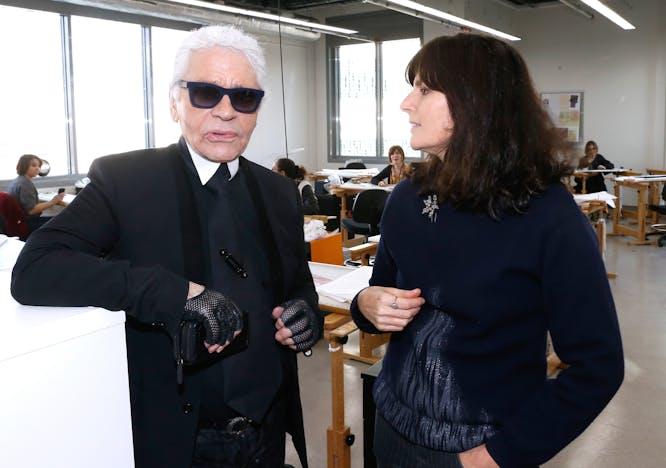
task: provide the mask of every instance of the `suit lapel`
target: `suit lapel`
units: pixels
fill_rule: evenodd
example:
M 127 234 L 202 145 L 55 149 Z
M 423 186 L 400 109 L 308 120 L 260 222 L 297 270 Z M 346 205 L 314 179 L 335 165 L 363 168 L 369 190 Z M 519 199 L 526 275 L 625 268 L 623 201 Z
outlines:
M 262 185 L 258 182 L 253 170 L 252 163 L 241 156 L 239 159 L 239 170 L 242 170 L 247 182 L 250 195 L 255 206 L 261 227 L 261 232 L 264 242 L 268 259 L 269 266 L 271 270 L 271 276 L 275 281 L 275 287 L 273 288 L 274 298 L 274 303 L 279 304 L 283 303 L 285 299 L 285 291 L 283 271 L 283 266 L 280 257 L 275 236 L 276 228 L 274 219 L 270 216 L 262 195 L 264 192 Z
M 202 247 L 202 236 L 197 207 L 197 203 L 194 196 L 191 178 L 187 174 L 188 169 L 183 159 L 183 155 L 189 156 L 187 148 L 182 138 L 178 145 L 173 145 L 169 147 L 168 161 L 171 168 L 175 185 L 181 236 L 184 273 L 189 280 L 205 285 L 205 271 L 204 251 Z

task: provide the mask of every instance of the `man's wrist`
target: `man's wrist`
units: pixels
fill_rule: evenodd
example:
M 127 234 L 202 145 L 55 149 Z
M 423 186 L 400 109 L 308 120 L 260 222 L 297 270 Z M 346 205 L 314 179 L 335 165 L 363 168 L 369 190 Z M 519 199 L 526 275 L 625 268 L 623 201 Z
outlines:
M 188 293 L 187 298 L 188 300 L 201 294 L 205 289 L 205 287 L 196 283 L 190 281 L 189 284 Z

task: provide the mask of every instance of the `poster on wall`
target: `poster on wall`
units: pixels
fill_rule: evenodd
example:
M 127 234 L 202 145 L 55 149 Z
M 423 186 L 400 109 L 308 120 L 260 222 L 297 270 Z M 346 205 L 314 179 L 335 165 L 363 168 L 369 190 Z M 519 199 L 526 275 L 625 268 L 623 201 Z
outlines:
M 548 112 L 555 125 L 562 133 L 566 140 L 574 143 L 581 142 L 583 137 L 582 132 L 582 114 L 583 92 L 546 92 L 540 94 L 541 100 L 545 108 Z

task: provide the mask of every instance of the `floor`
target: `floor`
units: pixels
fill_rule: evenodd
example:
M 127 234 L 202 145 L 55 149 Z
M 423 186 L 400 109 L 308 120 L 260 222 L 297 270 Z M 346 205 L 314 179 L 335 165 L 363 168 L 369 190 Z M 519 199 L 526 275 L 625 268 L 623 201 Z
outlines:
M 615 397 L 602 413 L 582 435 L 544 466 L 548 468 L 666 468 L 666 247 L 628 245 L 628 237 L 608 237 L 606 262 L 608 271 L 617 273 L 618 277 L 610 280 L 613 291 L 622 333 L 625 356 L 625 381 Z M 326 428 L 330 425 L 331 413 L 329 356 L 326 342 L 319 342 L 311 357 L 299 356 L 302 401 L 304 408 L 310 467 L 315 468 L 326 468 Z M 363 468 L 362 397 L 360 373 L 367 365 L 351 362 L 345 365 L 346 420 L 357 440 L 351 448 L 352 468 Z M 286 462 L 300 466 L 289 442 Z M 352 349 L 358 344 L 351 340 L 346 347 Z

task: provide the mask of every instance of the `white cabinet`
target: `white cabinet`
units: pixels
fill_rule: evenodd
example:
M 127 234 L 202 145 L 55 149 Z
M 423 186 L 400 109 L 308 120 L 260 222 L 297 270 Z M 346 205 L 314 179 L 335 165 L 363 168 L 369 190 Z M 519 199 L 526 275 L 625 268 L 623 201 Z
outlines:
M 124 468 L 134 466 L 132 440 L 124 323 L 124 312 L 111 312 L 97 308 L 73 308 L 21 306 L 11 297 L 9 288 L 11 271 L 5 268 L 0 275 L 0 467 Z

